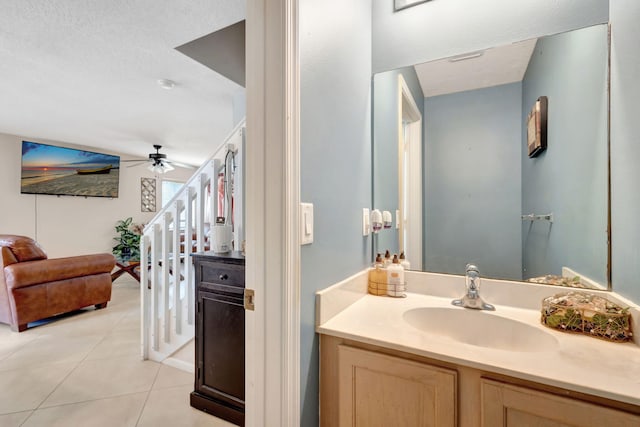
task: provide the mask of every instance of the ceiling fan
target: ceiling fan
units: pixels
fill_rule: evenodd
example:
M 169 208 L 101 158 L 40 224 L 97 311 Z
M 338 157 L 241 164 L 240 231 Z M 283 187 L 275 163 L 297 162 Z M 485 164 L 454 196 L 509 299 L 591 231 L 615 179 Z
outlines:
M 194 169 L 195 167 L 186 164 L 168 160 L 167 155 L 159 151 L 163 146 L 155 144 L 153 146 L 156 151 L 155 153 L 149 153 L 147 161 L 139 160 L 123 160 L 123 162 L 137 162 L 137 164 L 130 165 L 129 167 L 136 166 L 144 162 L 148 162 L 147 168 L 151 171 L 155 173 L 161 174 L 175 169 L 174 166 L 185 168 Z

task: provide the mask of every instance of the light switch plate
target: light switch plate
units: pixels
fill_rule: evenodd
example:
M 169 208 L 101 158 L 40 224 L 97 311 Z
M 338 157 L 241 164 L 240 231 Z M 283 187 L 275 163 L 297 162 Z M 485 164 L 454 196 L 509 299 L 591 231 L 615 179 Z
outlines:
M 305 245 L 313 243 L 314 227 L 313 208 L 313 204 L 309 203 L 300 203 L 300 244 Z
M 396 210 L 396 223 L 395 228 L 398 229 L 400 228 L 400 210 Z
M 370 235 L 371 228 L 370 223 L 370 212 L 368 208 L 363 208 L 362 217 L 362 224 L 363 228 L 362 230 L 363 236 L 366 236 Z

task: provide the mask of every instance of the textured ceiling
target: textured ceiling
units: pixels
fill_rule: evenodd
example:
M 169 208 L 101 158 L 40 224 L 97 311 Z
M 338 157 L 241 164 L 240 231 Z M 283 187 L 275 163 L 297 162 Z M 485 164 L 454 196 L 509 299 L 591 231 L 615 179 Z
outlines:
M 488 87 L 521 81 L 523 77 L 536 44 L 537 38 L 485 50 L 481 56 L 459 61 L 453 63 L 449 58 L 420 64 L 415 66 L 416 72 L 425 96 L 428 97 Z M 457 57 L 464 57 L 464 54 Z
M 244 19 L 246 14 L 245 2 L 233 0 L 19 0 L 0 0 L 0 133 L 20 135 L 34 140 L 50 139 L 144 157 L 153 150 L 152 144 L 160 144 L 170 159 L 199 165 L 225 137 L 233 126 L 232 99 L 243 88 L 174 49 L 178 46 Z M 171 90 L 161 89 L 157 83 L 157 79 L 172 79 L 178 84 Z

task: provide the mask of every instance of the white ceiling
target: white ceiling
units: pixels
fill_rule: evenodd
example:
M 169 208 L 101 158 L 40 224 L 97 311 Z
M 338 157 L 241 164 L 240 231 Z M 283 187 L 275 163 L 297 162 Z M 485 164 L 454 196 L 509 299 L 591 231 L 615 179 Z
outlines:
M 153 151 L 152 144 L 160 144 L 170 159 L 196 165 L 206 159 L 233 127 L 233 96 L 244 89 L 173 48 L 244 19 L 246 14 L 245 1 L 232 0 L 0 0 L 0 133 L 19 135 L 33 140 L 46 139 L 76 144 L 143 157 Z M 157 79 L 172 79 L 178 84 L 171 90 L 161 89 L 157 83 Z
M 537 39 L 533 39 L 481 51 L 482 55 L 474 58 L 453 62 L 449 58 L 416 65 L 415 69 L 425 97 L 428 97 L 477 89 L 521 81 L 523 77 L 536 44 Z M 458 55 L 462 57 L 466 55 Z

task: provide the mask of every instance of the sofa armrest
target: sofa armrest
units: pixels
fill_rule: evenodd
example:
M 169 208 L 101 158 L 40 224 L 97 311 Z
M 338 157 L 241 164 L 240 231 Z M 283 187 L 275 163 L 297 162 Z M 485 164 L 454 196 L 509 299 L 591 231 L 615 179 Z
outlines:
M 109 254 L 94 254 L 72 257 L 21 262 L 4 267 L 5 280 L 7 287 L 12 289 L 66 279 L 103 273 L 110 273 L 115 265 L 115 259 L 113 255 Z

